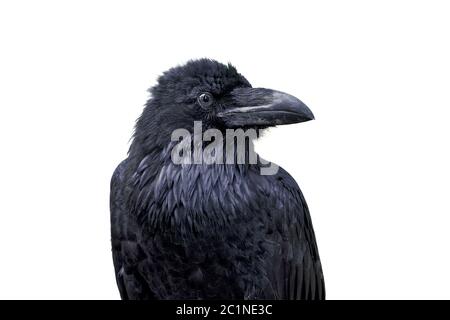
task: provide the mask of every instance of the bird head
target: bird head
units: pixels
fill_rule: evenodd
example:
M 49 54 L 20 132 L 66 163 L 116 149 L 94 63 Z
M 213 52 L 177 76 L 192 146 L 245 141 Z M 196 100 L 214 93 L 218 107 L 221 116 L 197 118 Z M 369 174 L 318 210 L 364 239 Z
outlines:
M 160 141 L 164 137 L 169 138 L 172 131 L 181 128 L 191 130 L 195 121 L 202 121 L 204 131 L 211 128 L 222 130 L 241 128 L 245 130 L 249 128 L 260 129 L 278 125 L 297 123 L 314 119 L 313 113 L 303 102 L 291 95 L 282 92 L 264 88 L 253 88 L 244 76 L 237 72 L 236 68 L 229 64 L 225 65 L 210 59 L 193 60 L 184 65 L 172 68 L 159 77 L 157 85 L 150 89 L 151 96 L 136 127 L 135 138 L 140 136 L 149 137 L 150 132 L 152 143 Z

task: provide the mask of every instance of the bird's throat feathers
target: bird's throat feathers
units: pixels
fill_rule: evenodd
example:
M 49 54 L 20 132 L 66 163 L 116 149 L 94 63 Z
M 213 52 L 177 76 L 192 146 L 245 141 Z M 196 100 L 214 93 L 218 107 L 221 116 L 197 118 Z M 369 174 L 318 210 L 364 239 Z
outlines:
M 135 170 L 130 176 L 130 185 L 129 204 L 139 220 L 155 230 L 170 228 L 172 232 L 177 229 L 181 234 L 193 234 L 202 230 L 222 228 L 234 221 L 245 219 L 245 213 L 252 212 L 251 205 L 248 200 L 252 191 L 250 186 L 251 182 L 249 178 L 257 168 L 253 165 L 245 164 L 205 164 L 185 163 L 175 164 L 172 160 L 172 153 L 177 144 L 172 142 L 162 150 L 156 150 L 142 157 L 140 161 L 135 159 Z

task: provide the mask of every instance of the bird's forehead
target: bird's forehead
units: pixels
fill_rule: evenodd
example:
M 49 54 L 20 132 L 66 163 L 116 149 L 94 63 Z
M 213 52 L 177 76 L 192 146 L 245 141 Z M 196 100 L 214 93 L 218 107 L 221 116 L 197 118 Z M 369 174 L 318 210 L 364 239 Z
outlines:
M 216 95 L 222 95 L 227 93 L 237 87 L 251 87 L 250 83 L 231 65 L 225 65 L 212 60 L 204 59 L 192 61 L 183 66 L 176 67 L 165 72 L 159 79 L 159 85 L 152 91 L 155 92 L 159 91 L 165 93 L 170 92 L 176 92 L 179 99 L 193 99 L 198 93 L 206 91 Z
M 214 94 L 222 94 L 230 91 L 237 87 L 249 86 L 249 83 L 243 77 L 237 76 L 232 77 L 224 75 L 216 74 L 218 75 L 208 75 L 198 78 L 199 81 L 196 81 L 193 87 L 194 91 L 208 91 Z

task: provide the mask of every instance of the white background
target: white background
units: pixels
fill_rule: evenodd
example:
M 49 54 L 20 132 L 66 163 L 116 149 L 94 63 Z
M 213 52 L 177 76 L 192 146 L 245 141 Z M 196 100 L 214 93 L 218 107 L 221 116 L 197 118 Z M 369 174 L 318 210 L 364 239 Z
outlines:
M 211 1 L 141 1 L 2 1 L 0 5 L 0 230 L 0 298 L 119 299 L 114 277 L 109 240 L 109 181 L 114 168 L 126 155 L 133 126 L 147 98 L 146 90 L 164 70 L 193 58 L 207 57 L 233 63 L 253 84 L 288 92 L 302 99 L 315 113 L 316 121 L 273 129 L 257 145 L 264 158 L 277 162 L 290 172 L 299 183 L 309 203 L 324 269 L 328 299 L 387 299 L 450 298 L 450 168 L 449 138 L 450 134 L 450 8 L 447 1 L 318 1 L 300 2 L 228 1 L 220 3 Z

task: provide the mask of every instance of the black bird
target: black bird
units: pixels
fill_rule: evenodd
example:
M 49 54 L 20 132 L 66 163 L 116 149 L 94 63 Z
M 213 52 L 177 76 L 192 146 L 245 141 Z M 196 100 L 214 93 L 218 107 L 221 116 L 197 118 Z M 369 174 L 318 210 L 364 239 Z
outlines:
M 151 96 L 137 122 L 127 159 L 120 163 L 112 176 L 110 201 L 111 215 L 112 249 L 117 283 L 122 299 L 325 299 L 324 280 L 313 228 L 306 202 L 294 179 L 282 167 L 273 175 L 261 175 L 262 162 L 250 163 L 247 151 L 243 164 L 174 163 L 171 155 L 177 142 L 171 139 L 172 132 L 181 127 L 193 133 L 194 121 L 202 121 L 203 131 L 213 128 L 225 134 L 227 129 L 261 129 L 277 125 L 302 122 L 314 119 L 312 112 L 296 97 L 277 91 L 253 87 L 231 64 L 226 65 L 207 59 L 200 59 L 171 69 L 159 77 L 157 85 L 150 89 Z

